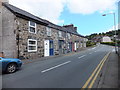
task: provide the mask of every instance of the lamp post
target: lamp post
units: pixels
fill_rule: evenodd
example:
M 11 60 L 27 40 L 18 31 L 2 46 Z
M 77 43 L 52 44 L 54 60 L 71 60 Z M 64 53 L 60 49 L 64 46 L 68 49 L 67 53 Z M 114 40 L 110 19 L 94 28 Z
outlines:
M 114 24 L 115 36 L 114 35 L 115 39 L 115 50 L 117 54 L 117 47 L 116 34 L 116 22 L 115 13 L 108 13 L 106 14 L 101 15 L 103 16 L 107 16 L 105 15 L 113 14 L 114 18 Z

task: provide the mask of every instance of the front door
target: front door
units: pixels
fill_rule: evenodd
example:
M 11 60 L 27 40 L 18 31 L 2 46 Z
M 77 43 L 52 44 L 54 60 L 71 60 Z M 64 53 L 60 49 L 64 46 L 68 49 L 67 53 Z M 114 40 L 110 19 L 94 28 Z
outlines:
M 49 52 L 51 57 L 52 56 L 54 55 L 54 45 L 53 40 L 50 40 L 50 44 L 49 42 L 50 45 L 49 49 L 50 47 L 50 52 Z
M 49 56 L 49 40 L 45 40 L 44 43 L 44 56 Z
M 63 40 L 59 40 L 59 54 L 63 54 L 63 48 L 64 50 L 63 44 L 64 46 L 64 41 Z

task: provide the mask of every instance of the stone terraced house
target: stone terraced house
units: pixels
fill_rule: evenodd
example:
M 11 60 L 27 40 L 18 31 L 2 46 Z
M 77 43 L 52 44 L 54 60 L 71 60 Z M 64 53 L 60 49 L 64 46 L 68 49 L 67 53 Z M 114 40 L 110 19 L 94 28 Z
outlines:
M 76 26 L 75 28 L 73 24 L 69 25 L 61 26 L 56 25 L 46 20 L 40 18 L 27 12 L 16 7 L 8 3 L 7 0 L 2 0 L 5 2 L 0 2 L 0 53 L 1 53 L 5 56 L 3 57 L 11 58 L 30 59 L 48 56 L 64 54 L 71 52 L 78 51 L 82 50 L 81 49 L 86 47 L 86 40 L 84 37 L 77 33 L 77 28 Z

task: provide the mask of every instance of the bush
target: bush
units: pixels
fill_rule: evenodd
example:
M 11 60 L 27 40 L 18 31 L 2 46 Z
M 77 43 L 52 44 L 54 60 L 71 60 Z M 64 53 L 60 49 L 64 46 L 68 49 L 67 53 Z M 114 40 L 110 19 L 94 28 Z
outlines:
M 87 41 L 86 46 L 88 47 L 96 45 L 96 43 L 89 41 Z
M 101 44 L 110 45 L 111 46 L 115 46 L 115 42 L 101 42 Z

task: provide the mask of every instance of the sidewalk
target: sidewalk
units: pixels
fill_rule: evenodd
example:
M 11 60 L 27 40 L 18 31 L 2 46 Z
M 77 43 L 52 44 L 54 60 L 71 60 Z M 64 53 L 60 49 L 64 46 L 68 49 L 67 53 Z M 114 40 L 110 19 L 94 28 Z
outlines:
M 45 57 L 41 57 L 36 59 L 32 59 L 22 60 L 23 64 L 27 64 L 39 61 L 46 60 L 54 58 L 57 58 L 63 56 L 68 56 L 79 53 L 80 52 L 90 48 L 94 48 L 92 47 L 88 47 L 86 48 L 79 50 L 81 51 L 67 53 L 65 54 L 58 55 Z
M 120 79 L 119 77 L 119 80 L 118 81 L 118 62 L 119 59 L 119 65 L 120 63 L 120 56 L 119 58 L 117 54 L 114 53 L 116 52 L 111 52 L 111 53 L 103 67 L 101 71 L 98 76 L 98 77 L 95 82 L 93 86 L 93 88 L 118 88 L 119 87 L 120 89 L 118 82 L 120 80 Z

